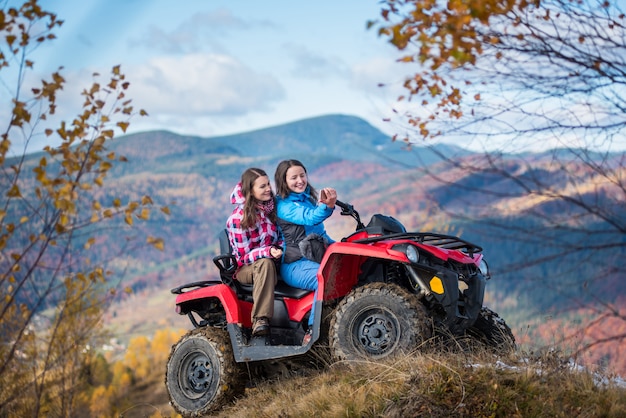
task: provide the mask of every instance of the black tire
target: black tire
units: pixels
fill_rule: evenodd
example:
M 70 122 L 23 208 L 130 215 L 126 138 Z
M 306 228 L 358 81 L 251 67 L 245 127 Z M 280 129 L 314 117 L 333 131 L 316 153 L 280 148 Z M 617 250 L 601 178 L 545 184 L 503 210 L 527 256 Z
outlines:
M 497 313 L 484 306 L 481 310 L 477 319 L 473 326 L 468 330 L 468 334 L 478 340 L 498 354 L 505 354 L 515 350 L 516 346 L 515 338 L 510 328 L 502 318 Z
M 209 412 L 218 410 L 244 390 L 241 374 L 241 367 L 235 362 L 228 333 L 223 329 L 205 327 L 192 330 L 181 338 L 172 348 L 167 364 L 165 383 L 167 388 L 171 405 L 180 414 L 184 417 L 199 417 L 204 416 Z
M 395 284 L 371 283 L 353 290 L 337 305 L 330 325 L 329 336 L 331 350 L 334 360 L 376 360 L 394 356 L 412 351 L 431 337 L 432 330 L 431 321 L 424 308 L 416 297 Z

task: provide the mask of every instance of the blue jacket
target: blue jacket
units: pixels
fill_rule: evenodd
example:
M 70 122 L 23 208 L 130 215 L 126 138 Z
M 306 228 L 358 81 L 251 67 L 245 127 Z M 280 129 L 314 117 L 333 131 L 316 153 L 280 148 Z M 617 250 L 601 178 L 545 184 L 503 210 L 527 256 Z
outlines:
M 285 241 L 285 257 L 283 261 L 288 263 L 294 261 L 293 253 L 304 236 L 314 233 L 324 237 L 330 243 L 334 242 L 327 233 L 322 222 L 332 215 L 334 208 L 330 208 L 324 203 L 315 203 L 311 201 L 308 187 L 304 193 L 290 193 L 287 197 L 283 198 L 279 196 L 276 197 L 276 203 L 277 215 L 279 219 L 279 225 Z M 302 234 L 302 226 L 305 230 Z

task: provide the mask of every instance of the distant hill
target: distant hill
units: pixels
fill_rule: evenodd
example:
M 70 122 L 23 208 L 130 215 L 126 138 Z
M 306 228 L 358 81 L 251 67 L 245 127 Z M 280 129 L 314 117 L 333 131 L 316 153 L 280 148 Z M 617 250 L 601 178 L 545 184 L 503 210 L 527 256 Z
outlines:
M 146 132 L 122 136 L 116 139 L 111 148 L 131 159 L 133 165 L 148 161 L 162 172 L 177 171 L 181 168 L 193 169 L 197 173 L 212 173 L 207 163 L 212 162 L 220 168 L 230 165 L 238 165 L 237 161 L 244 165 L 255 161 L 258 165 L 268 164 L 271 168 L 279 161 L 285 159 L 300 159 L 306 162 L 308 168 L 314 169 L 320 164 L 346 159 L 351 161 L 370 162 L 388 166 L 401 166 L 416 167 L 432 164 L 440 159 L 435 151 L 448 154 L 453 150 L 459 155 L 470 155 L 469 151 L 449 145 L 440 145 L 433 150 L 427 147 L 413 147 L 409 151 L 404 143 L 392 139 L 362 119 L 353 116 L 339 115 L 328 115 L 294 122 L 279 126 L 234 135 L 210 137 L 185 136 L 165 131 Z
M 154 284 L 159 265 L 170 266 L 183 261 L 188 264 L 190 255 L 216 251 L 214 239 L 231 210 L 229 196 L 242 171 L 249 166 L 263 167 L 273 179 L 273 171 L 280 159 L 299 158 L 309 168 L 311 184 L 338 188 L 340 199 L 352 201 L 365 217 L 378 213 L 387 213 L 399 218 L 409 229 L 431 227 L 463 232 L 465 238 L 479 242 L 488 251 L 494 270 L 505 272 L 512 259 L 503 252 L 504 248 L 515 254 L 533 251 L 527 244 L 503 238 L 502 227 L 530 228 L 532 224 L 524 215 L 530 210 L 549 212 L 561 209 L 545 200 L 516 199 L 519 186 L 514 179 L 501 176 L 491 170 L 469 172 L 463 169 L 465 162 L 475 158 L 476 154 L 452 145 L 406 147 L 404 143 L 396 142 L 360 118 L 344 115 L 327 115 L 235 135 L 211 137 L 186 136 L 166 131 L 145 132 L 118 137 L 108 145 L 110 150 L 127 157 L 128 163 L 115 165 L 104 188 L 96 193 L 104 205 L 115 197 L 131 200 L 148 193 L 158 204 L 169 205 L 173 214 L 168 218 L 155 217 L 145 226 L 149 234 L 165 237 L 167 250 L 159 255 L 143 251 L 126 255 L 133 267 L 127 280 L 134 286 L 145 287 Z M 532 176 L 556 189 L 566 187 L 559 167 L 550 165 L 556 151 L 524 156 L 533 165 L 525 168 L 512 159 L 509 164 L 524 177 Z M 353 226 L 339 217 L 333 217 L 329 225 L 340 233 Z M 118 244 L 102 230 L 103 239 L 111 239 L 111 252 Z M 25 164 L 32 165 L 41 155 L 31 155 Z M 445 161 L 445 156 L 452 156 L 454 162 Z M 461 212 L 466 218 L 451 216 Z M 607 204 L 612 200 L 607 190 Z M 517 285 L 503 285 L 510 290 Z M 203 270 L 192 275 L 207 274 Z M 144 277 L 149 271 L 152 278 Z

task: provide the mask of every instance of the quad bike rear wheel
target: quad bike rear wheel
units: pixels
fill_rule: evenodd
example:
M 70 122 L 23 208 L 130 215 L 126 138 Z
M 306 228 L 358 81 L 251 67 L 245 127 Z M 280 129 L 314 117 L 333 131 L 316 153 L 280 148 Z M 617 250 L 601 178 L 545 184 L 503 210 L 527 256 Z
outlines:
M 514 350 L 516 346 L 515 342 L 515 338 L 510 328 L 502 318 L 497 313 L 484 306 L 481 310 L 477 319 L 473 326 L 468 330 L 468 334 L 477 339 L 498 354 L 505 354 Z
M 395 284 L 371 283 L 353 290 L 339 303 L 331 321 L 329 335 L 331 351 L 335 360 L 376 360 L 409 352 L 430 338 L 432 331 L 431 322 L 424 308 L 416 297 Z
M 184 417 L 199 417 L 204 416 L 209 412 L 218 410 L 243 390 L 240 367 L 234 360 L 232 349 L 228 333 L 222 329 L 205 327 L 192 330 L 181 338 L 178 343 L 173 346 L 167 363 L 166 377 L 165 381 L 172 407 Z

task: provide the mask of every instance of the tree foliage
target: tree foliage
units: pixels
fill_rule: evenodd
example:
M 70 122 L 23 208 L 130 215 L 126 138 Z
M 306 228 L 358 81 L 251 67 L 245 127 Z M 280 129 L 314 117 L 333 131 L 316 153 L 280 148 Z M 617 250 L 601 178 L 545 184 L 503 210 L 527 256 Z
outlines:
M 163 374 L 171 348 L 187 330 L 162 329 L 157 331 L 149 338 L 145 336 L 138 336 L 130 339 L 128 346 L 122 358 L 113 358 L 108 362 L 99 356 L 82 370 L 91 378 L 84 380 L 80 388 L 77 404 L 78 415 L 99 416 L 122 416 L 132 410 L 145 409 L 149 411 L 156 410 L 155 416 L 166 416 L 167 414 L 158 411 L 165 403 L 167 396 L 163 383 Z M 173 414 L 173 409 L 169 408 L 168 412 Z
M 616 5 L 604 0 L 581 1 L 565 0 L 479 0 L 442 2 L 434 0 L 387 0 L 382 12 L 382 21 L 371 23 L 403 53 L 400 61 L 418 65 L 413 75 L 408 77 L 404 83 L 407 93 L 401 100 L 413 100 L 419 105 L 406 115 L 421 137 L 428 138 L 444 134 L 482 135 L 494 139 L 528 138 L 531 133 L 535 138 L 559 140 L 566 146 L 576 139 L 573 135 L 594 135 L 594 146 L 609 143 L 625 124 L 623 91 L 626 86 L 626 49 L 624 15 Z
M 4 108 L 10 111 L 0 119 L 4 127 L 0 137 L 0 332 L 2 339 L 0 351 L 0 415 L 25 416 L 72 416 L 78 388 L 83 377 L 80 372 L 92 358 L 98 340 L 101 315 L 107 300 L 106 288 L 112 274 L 102 261 L 95 262 L 90 257 L 101 244 L 94 226 L 121 218 L 131 227 L 135 221 L 148 219 L 153 203 L 149 195 L 134 201 L 99 201 L 93 192 L 102 186 L 110 169 L 127 159 L 106 149 L 117 131 L 126 132 L 131 116 L 147 114 L 142 110 L 135 110 L 126 95 L 129 83 L 118 65 L 103 82 L 96 73 L 93 84 L 82 91 L 82 111 L 70 122 L 62 122 L 56 128 L 50 127 L 49 117 L 55 114 L 58 95 L 66 83 L 60 69 L 38 82 L 32 82 L 36 63 L 30 58 L 39 45 L 55 40 L 55 30 L 64 23 L 33 0 L 24 2 L 19 8 L 5 7 L 0 11 L 0 69 L 5 87 L 10 90 L 10 97 Z M 32 139 L 46 136 L 54 145 L 46 146 L 35 163 L 25 157 Z M 148 243 L 160 247 L 163 243 L 158 238 L 148 237 Z
M 408 143 L 443 138 L 483 149 L 482 157 L 459 159 L 441 155 L 451 170 L 465 172 L 464 184 L 485 197 L 466 204 L 482 206 L 491 237 L 505 236 L 510 240 L 525 240 L 535 250 L 529 254 L 512 254 L 509 269 L 518 281 L 524 277 L 523 268 L 530 266 L 544 266 L 543 276 L 526 278 L 536 287 L 549 288 L 566 300 L 554 307 L 585 311 L 588 319 L 578 327 L 587 337 L 601 335 L 596 329 L 608 321 L 619 322 L 625 319 L 615 294 L 624 291 L 621 260 L 626 253 L 626 220 L 623 215 L 626 198 L 626 160 L 623 153 L 626 122 L 626 33 L 624 14 L 616 3 L 603 0 L 449 0 L 385 0 L 380 20 L 370 23 L 402 53 L 399 61 L 413 65 L 404 84 L 406 93 L 398 100 L 411 103 L 404 115 L 412 129 L 403 139 Z M 581 343 L 580 350 L 598 349 L 600 345 L 626 341 L 622 326 L 611 326 L 612 332 Z M 493 219 L 504 212 L 496 203 L 505 199 L 514 204 L 507 208 L 509 216 L 526 219 L 528 228 L 511 230 L 506 218 Z M 529 149 L 546 151 L 542 155 L 518 153 Z M 570 333 L 570 341 L 575 339 L 580 333 Z M 468 212 L 456 209 L 456 217 Z

